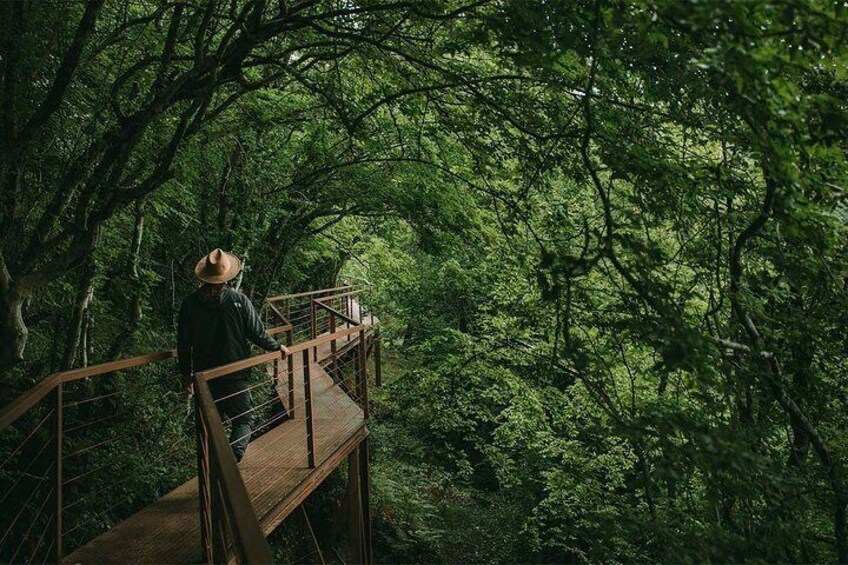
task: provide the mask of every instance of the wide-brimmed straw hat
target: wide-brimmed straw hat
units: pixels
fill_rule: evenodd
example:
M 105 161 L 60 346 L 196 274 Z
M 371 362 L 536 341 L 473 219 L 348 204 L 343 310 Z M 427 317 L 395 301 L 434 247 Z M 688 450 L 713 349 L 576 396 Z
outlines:
M 201 281 L 212 284 L 218 284 L 225 283 L 237 276 L 241 268 L 241 262 L 238 257 L 230 253 L 224 252 L 220 248 L 216 248 L 198 262 L 195 268 L 195 274 Z

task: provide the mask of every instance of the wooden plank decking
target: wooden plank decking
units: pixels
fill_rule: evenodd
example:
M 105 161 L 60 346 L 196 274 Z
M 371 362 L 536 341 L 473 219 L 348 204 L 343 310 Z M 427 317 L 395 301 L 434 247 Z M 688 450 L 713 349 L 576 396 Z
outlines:
M 275 529 L 367 435 L 362 411 L 314 361 L 309 365 L 312 378 L 316 468 L 311 470 L 307 468 L 306 439 L 303 402 L 303 370 L 300 354 L 294 358 L 295 417 L 282 423 L 271 431 L 251 442 L 239 467 L 256 514 L 266 535 Z M 194 563 L 201 561 L 197 479 L 192 479 L 67 556 L 63 561 L 67 563 Z M 323 359 L 329 352 L 329 343 L 319 347 L 318 357 Z

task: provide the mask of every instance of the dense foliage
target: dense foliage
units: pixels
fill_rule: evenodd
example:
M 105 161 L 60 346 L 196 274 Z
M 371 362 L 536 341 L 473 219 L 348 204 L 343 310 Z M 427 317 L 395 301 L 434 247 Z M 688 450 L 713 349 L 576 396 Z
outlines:
M 49 372 L 172 344 L 175 306 L 193 286 L 192 267 L 200 254 L 218 245 L 246 258 L 243 287 L 256 302 L 274 292 L 332 285 L 340 276 L 366 284 L 387 341 L 386 385 L 375 397 L 373 453 L 377 554 L 384 561 L 470 562 L 745 561 L 848 561 L 845 345 L 848 274 L 845 189 L 848 178 L 848 6 L 828 0 L 695 1 L 435 0 L 408 2 L 214 0 L 203 2 L 124 0 L 79 2 L 19 0 L 0 3 L 2 35 L 2 161 L 0 165 L 0 353 L 5 391 L 19 392 Z

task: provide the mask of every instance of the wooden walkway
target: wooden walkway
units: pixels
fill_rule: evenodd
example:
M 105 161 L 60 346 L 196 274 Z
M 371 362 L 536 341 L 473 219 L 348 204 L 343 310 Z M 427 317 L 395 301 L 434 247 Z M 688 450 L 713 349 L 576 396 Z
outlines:
M 303 368 L 300 354 L 294 360 L 295 417 L 283 422 L 266 434 L 251 442 L 239 467 L 254 510 L 266 535 L 275 529 L 357 446 L 368 433 L 362 410 L 314 360 L 310 365 L 313 401 L 316 468 L 308 469 L 307 462 L 303 390 Z M 64 563 L 196 563 L 202 560 L 197 478 L 187 482 L 64 558 Z M 330 344 L 326 343 L 318 348 L 318 359 L 324 359 L 330 352 Z M 280 397 L 288 404 L 285 392 Z

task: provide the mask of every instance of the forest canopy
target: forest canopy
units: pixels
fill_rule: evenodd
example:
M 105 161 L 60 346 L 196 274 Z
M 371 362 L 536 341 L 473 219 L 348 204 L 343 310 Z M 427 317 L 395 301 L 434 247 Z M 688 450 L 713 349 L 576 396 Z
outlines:
M 329 287 L 344 279 L 361 283 L 383 324 L 387 384 L 376 394 L 373 431 L 375 540 L 378 560 L 390 562 L 848 561 L 848 382 L 846 376 L 848 121 L 848 4 L 831 0 L 651 0 L 357 0 L 8 0 L 0 3 L 2 81 L 0 87 L 0 363 L 5 404 L 49 373 L 173 345 L 178 302 L 195 288 L 194 263 L 215 246 L 232 251 L 246 262 L 242 288 L 256 304 L 275 293 Z

